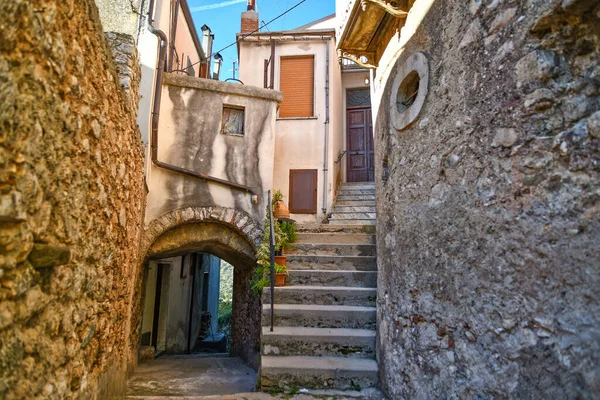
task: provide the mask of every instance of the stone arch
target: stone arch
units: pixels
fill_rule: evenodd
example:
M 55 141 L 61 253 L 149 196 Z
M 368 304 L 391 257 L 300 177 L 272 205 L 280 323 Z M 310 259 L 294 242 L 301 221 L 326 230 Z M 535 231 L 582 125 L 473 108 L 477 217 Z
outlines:
M 142 235 L 141 248 L 142 253 L 146 259 L 151 247 L 165 232 L 184 225 L 201 223 L 210 224 L 220 224 L 228 227 L 235 232 L 239 233 L 254 249 L 258 246 L 261 237 L 262 229 L 250 215 L 244 211 L 231 208 L 221 207 L 188 207 L 183 209 L 178 209 L 165 214 L 160 217 L 153 220 L 146 227 Z
M 189 207 L 172 211 L 150 222 L 143 231 L 140 248 L 143 255 L 144 265 L 148 260 L 171 257 L 196 252 L 209 253 L 227 261 L 234 267 L 234 292 L 232 316 L 232 334 L 231 353 L 243 359 L 250 365 L 257 368 L 260 354 L 261 310 L 260 298 L 251 292 L 250 281 L 256 262 L 255 253 L 261 238 L 262 230 L 255 220 L 246 212 L 232 208 L 220 207 Z

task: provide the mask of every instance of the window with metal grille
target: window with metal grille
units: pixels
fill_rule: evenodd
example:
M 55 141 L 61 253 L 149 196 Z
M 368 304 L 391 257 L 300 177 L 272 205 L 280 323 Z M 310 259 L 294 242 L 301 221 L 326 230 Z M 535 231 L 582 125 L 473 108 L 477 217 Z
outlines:
M 314 117 L 314 55 L 309 56 L 291 56 L 281 57 L 280 62 L 280 89 L 283 93 L 283 99 L 279 111 L 279 118 L 308 117 Z

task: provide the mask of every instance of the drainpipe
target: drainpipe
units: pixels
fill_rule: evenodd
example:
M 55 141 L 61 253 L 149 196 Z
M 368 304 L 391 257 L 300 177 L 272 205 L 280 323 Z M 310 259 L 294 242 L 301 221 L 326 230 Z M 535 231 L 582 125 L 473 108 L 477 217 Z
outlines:
M 151 135 L 151 162 L 158 167 L 206 181 L 218 183 L 251 194 L 253 204 L 258 204 L 258 194 L 253 191 L 250 187 L 200 173 L 183 168 L 168 164 L 158 160 L 158 128 L 162 87 L 162 80 L 168 44 L 168 40 L 166 34 L 149 23 L 148 28 L 150 32 L 158 37 L 160 43 L 159 58 L 156 70 L 156 77 L 152 112 Z M 149 21 L 152 21 L 152 9 L 149 10 Z
M 325 42 L 326 46 L 326 60 L 325 83 L 325 109 L 324 136 L 324 145 L 323 168 L 324 177 L 323 178 L 323 196 L 322 211 L 325 215 L 327 211 L 327 190 L 328 170 L 327 166 L 328 156 L 328 144 L 329 122 L 329 42 L 328 40 Z

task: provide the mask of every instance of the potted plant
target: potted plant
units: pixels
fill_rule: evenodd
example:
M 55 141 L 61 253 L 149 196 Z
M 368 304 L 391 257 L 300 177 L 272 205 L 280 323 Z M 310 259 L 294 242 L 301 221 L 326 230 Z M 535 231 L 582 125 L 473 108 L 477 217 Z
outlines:
M 285 252 L 289 252 L 293 250 L 292 244 L 297 241 L 297 233 L 294 221 L 280 221 L 280 227 L 285 235 L 282 245 L 282 250 L 285 250 Z
M 257 252 L 257 266 L 254 272 L 251 284 L 252 289 L 255 294 L 260 294 L 263 288 L 270 286 L 270 267 L 271 263 L 270 256 L 270 227 L 269 210 L 268 207 L 263 227 L 262 239 Z M 275 286 L 284 286 L 287 272 L 285 257 L 275 256 L 275 263 L 274 267 L 275 273 Z M 274 223 L 275 246 L 274 247 L 275 253 L 280 252 L 282 247 L 287 240 L 286 235 L 282 230 L 279 223 Z
M 275 219 L 290 219 L 290 213 L 288 208 L 283 201 L 283 196 L 280 190 L 278 189 L 273 193 L 272 198 L 273 214 Z

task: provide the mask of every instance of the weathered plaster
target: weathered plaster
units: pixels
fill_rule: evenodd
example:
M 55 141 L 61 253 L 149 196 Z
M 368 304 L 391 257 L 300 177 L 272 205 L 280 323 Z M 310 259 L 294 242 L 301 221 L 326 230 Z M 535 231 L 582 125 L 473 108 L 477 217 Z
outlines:
M 159 216 L 174 210 L 188 207 L 225 205 L 249 213 L 254 220 L 262 221 L 266 204 L 266 192 L 272 187 L 273 167 L 273 146 L 275 131 L 275 110 L 282 93 L 253 87 L 166 73 L 164 83 L 158 137 L 159 148 L 158 157 L 160 161 L 251 187 L 258 196 L 259 203 L 254 205 L 250 194 L 239 190 L 189 177 L 160 168 L 149 163 L 148 180 L 149 193 L 146 217 L 147 224 Z M 223 104 L 245 107 L 245 128 L 243 137 L 220 134 Z

